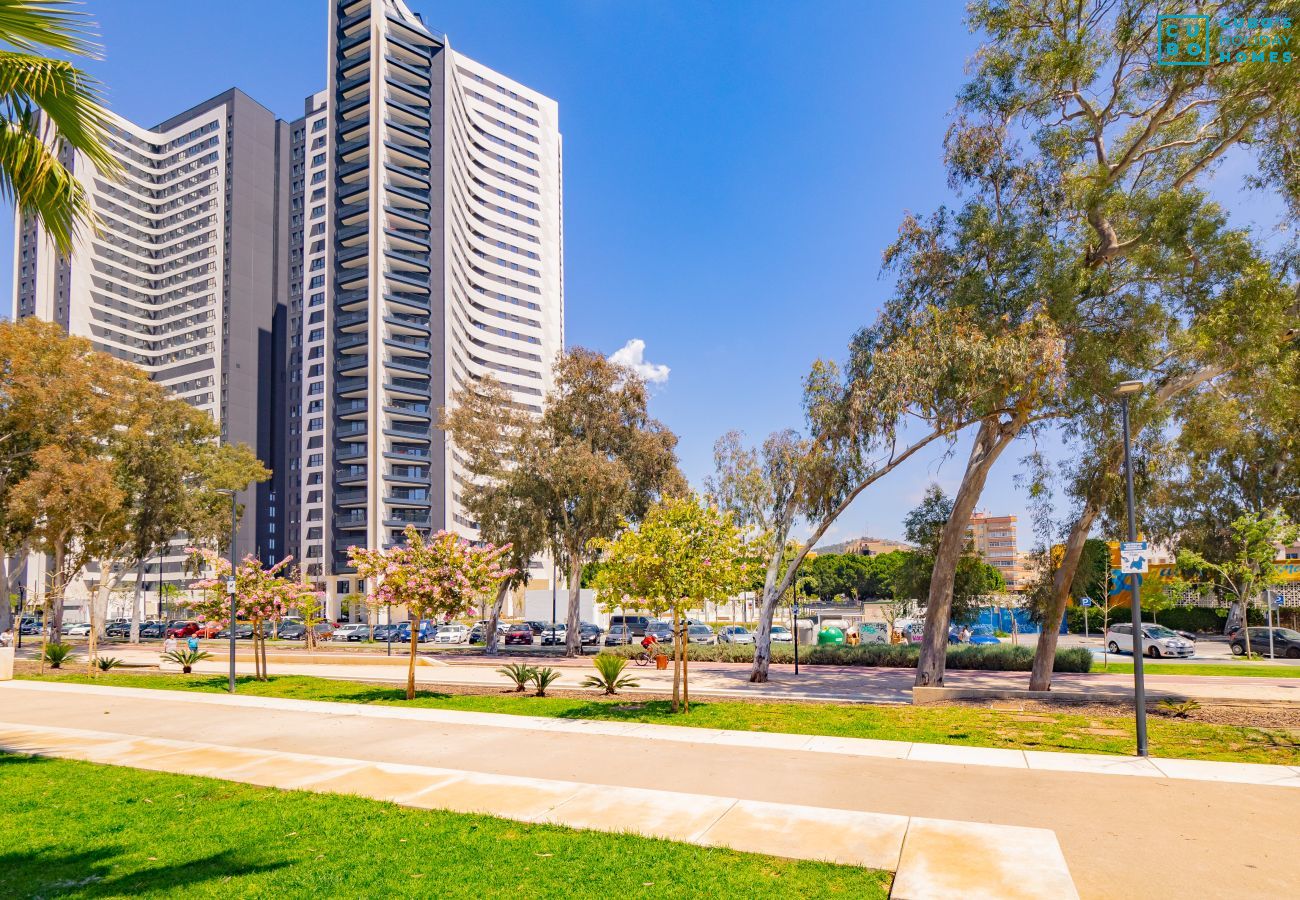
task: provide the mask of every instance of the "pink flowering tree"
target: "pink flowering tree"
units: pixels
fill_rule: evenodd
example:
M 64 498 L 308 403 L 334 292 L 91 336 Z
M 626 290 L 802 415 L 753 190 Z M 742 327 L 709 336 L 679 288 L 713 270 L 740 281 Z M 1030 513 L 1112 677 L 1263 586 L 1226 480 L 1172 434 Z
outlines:
M 192 583 L 189 587 L 202 592 L 197 598 L 181 602 L 202 625 L 233 626 L 239 621 L 251 623 L 255 663 L 255 678 L 265 681 L 267 674 L 265 635 L 266 626 L 295 611 L 310 621 L 318 617 L 322 600 L 321 594 L 310 585 L 289 576 L 288 567 L 292 557 L 288 557 L 268 567 L 264 567 L 259 559 L 251 555 L 246 556 L 235 570 L 235 588 L 236 623 L 230 622 L 230 598 L 226 590 L 226 581 L 231 572 L 230 561 L 209 548 L 189 548 L 209 575 Z
M 419 623 L 425 619 L 446 619 L 464 614 L 482 604 L 502 581 L 515 574 L 515 570 L 503 566 L 502 558 L 510 549 L 510 545 L 496 546 L 492 544 L 477 546 L 451 532 L 439 531 L 426 539 L 413 525 L 405 530 L 406 543 L 389 549 L 348 548 L 350 563 L 370 587 L 366 600 L 372 607 L 404 608 L 412 624 L 406 698 L 413 699 L 415 695 L 415 669 Z

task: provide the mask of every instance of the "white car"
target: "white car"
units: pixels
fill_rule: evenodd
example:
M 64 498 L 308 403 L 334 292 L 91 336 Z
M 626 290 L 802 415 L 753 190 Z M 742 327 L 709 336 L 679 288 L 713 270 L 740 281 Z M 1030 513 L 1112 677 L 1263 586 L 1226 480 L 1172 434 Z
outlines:
M 459 623 L 453 623 L 440 626 L 432 641 L 436 644 L 459 644 L 467 642 L 469 637 L 469 628 Z
M 62 626 L 62 633 L 66 636 L 78 636 L 82 637 L 89 636 L 91 629 L 89 623 L 69 623 Z
M 1155 624 L 1143 623 L 1142 630 L 1143 649 L 1146 655 L 1152 658 L 1172 657 L 1181 658 L 1195 656 L 1195 644 L 1168 628 Z M 1133 652 L 1133 625 L 1121 623 L 1110 626 L 1106 633 L 1106 643 L 1110 653 Z
M 754 644 L 754 636 L 743 626 L 733 625 L 722 628 L 718 634 L 718 641 L 721 643 L 740 644 Z
M 366 623 L 345 623 L 334 630 L 331 640 L 336 641 L 342 641 L 347 642 L 368 640 L 370 635 L 370 626 Z
M 794 635 L 792 631 L 785 626 L 779 625 L 773 625 L 771 629 L 770 638 L 773 643 L 793 643 L 794 639 Z

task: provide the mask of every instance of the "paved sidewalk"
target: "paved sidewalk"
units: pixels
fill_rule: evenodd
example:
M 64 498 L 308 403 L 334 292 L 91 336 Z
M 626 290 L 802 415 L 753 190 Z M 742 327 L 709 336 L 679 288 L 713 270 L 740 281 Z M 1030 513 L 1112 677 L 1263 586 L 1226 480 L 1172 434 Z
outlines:
M 129 738 L 184 739 L 236 749 L 340 756 L 370 764 L 418 765 L 498 777 L 524 778 L 802 806 L 892 816 L 1054 830 L 1080 894 L 1085 897 L 1287 896 L 1295 889 L 1288 842 L 1278 837 L 1294 833 L 1297 794 L 1283 787 L 1157 776 L 1122 778 L 1112 774 L 996 765 L 859 754 L 850 747 L 790 748 L 807 736 L 747 734 L 722 748 L 725 732 L 704 731 L 697 740 L 653 739 L 656 731 L 686 731 L 669 726 L 554 721 L 554 727 L 523 727 L 509 715 L 457 722 L 412 714 L 436 711 L 357 707 L 259 698 L 222 698 L 222 704 L 164 691 L 130 691 L 143 696 L 122 696 L 117 689 L 12 683 L 0 687 L 0 721 L 12 727 L 90 729 Z M 1030 865 L 1035 857 L 1007 851 L 963 857 L 965 866 L 976 873 L 1004 869 L 1009 862 Z
M 734 699 L 811 700 L 875 703 L 912 703 L 913 670 L 830 666 L 804 666 L 796 677 L 790 665 L 772 665 L 767 684 L 750 684 L 748 664 L 691 663 L 690 684 L 693 695 Z M 1300 679 L 1208 676 L 1148 675 L 1145 683 L 1152 702 L 1166 698 L 1193 698 L 1206 702 L 1300 703 Z M 368 664 L 271 662 L 270 674 L 303 675 L 342 680 L 404 683 L 408 674 L 406 657 L 373 657 Z M 431 656 L 420 656 L 415 678 L 421 686 L 505 686 L 508 681 L 494 670 L 510 660 L 449 663 Z M 1133 696 L 1131 675 L 1086 675 L 1059 673 L 1053 677 L 1056 691 L 1086 692 L 1100 699 L 1124 700 Z M 945 686 L 998 689 L 1026 689 L 1028 672 L 948 671 Z M 590 690 L 580 683 L 591 671 L 590 658 L 578 660 L 531 660 L 532 664 L 553 666 L 561 675 L 555 686 L 567 690 Z M 641 692 L 671 694 L 671 671 L 660 672 L 651 667 L 630 667 L 628 671 L 640 682 Z M 158 665 L 159 654 L 147 649 L 113 651 L 116 656 L 131 664 Z M 228 672 L 228 662 L 223 658 L 197 664 L 195 671 L 214 674 Z M 251 663 L 236 659 L 239 672 L 251 672 Z M 166 671 L 179 671 L 178 665 L 164 664 Z

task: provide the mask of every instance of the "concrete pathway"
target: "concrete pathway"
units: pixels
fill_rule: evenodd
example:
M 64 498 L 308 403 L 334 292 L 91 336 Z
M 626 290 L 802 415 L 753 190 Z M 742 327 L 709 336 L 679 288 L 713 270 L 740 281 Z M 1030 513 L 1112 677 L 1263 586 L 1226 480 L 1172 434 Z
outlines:
M 709 821 L 686 816 L 674 837 L 704 841 L 732 808 L 777 823 L 743 848 L 773 853 L 797 844 L 828 859 L 868 858 L 865 844 L 834 845 L 845 829 L 819 827 L 806 834 L 787 823 L 834 821 L 836 816 L 858 814 L 908 819 L 907 836 L 920 820 L 944 820 L 936 826 L 923 821 L 914 848 L 901 844 L 896 896 L 981 896 L 969 882 L 995 885 L 987 896 L 1071 896 L 1064 888 L 1043 887 L 1041 862 L 1052 857 L 1040 841 L 1042 829 L 1055 833 L 1080 895 L 1087 897 L 1288 896 L 1297 884 L 1285 835 L 1293 834 L 1299 794 L 1279 786 L 1300 771 L 1260 772 L 1242 766 L 1238 779 L 1159 759 L 1159 774 L 1123 778 L 1120 759 L 1113 770 L 1093 770 L 1063 754 L 1027 754 L 1016 766 L 958 756 L 913 745 L 903 758 L 849 740 L 709 731 L 646 724 L 548 720 L 424 710 L 81 686 L 13 682 L 0 686 L 0 746 L 32 747 L 15 742 L 48 740 L 55 753 L 60 728 L 94 731 L 90 740 L 128 754 L 159 749 L 132 742 L 185 739 L 234 755 L 216 769 L 230 773 L 248 751 L 345 759 L 310 772 L 345 790 L 341 764 L 391 782 L 390 766 L 417 766 L 441 771 L 430 774 L 563 782 L 576 799 L 579 785 L 596 786 L 583 795 L 592 803 L 612 789 L 640 791 L 628 798 L 690 795 L 683 808 L 717 810 Z M 652 819 L 579 804 L 553 820 L 581 826 L 628 827 L 656 834 Z M 1033 848 L 1002 835 L 982 844 L 976 824 L 1037 830 Z M 849 833 L 884 835 L 891 819 L 856 819 Z M 568 804 L 557 801 L 532 813 L 539 821 Z M 184 747 L 166 747 L 174 762 L 185 762 Z M 1059 757 L 1076 768 L 1064 770 L 1041 757 Z M 927 882 L 908 882 L 911 872 L 930 873 Z M 926 853 L 929 834 L 941 850 Z M 960 886 L 949 880 L 964 872 L 969 877 Z M 1005 885 L 1009 877 L 1030 892 Z
M 804 666 L 796 677 L 791 665 L 772 665 L 767 684 L 750 684 L 748 664 L 691 663 L 690 688 L 697 696 L 736 699 L 812 700 L 875 703 L 912 703 L 913 670 L 830 666 Z M 1164 675 L 1147 675 L 1147 689 L 1150 700 L 1192 698 L 1209 703 L 1300 703 L 1300 679 L 1284 678 Z M 556 689 L 587 690 L 581 683 L 591 671 L 590 659 L 514 659 L 446 662 L 434 656 L 420 656 L 415 679 L 424 688 L 440 685 L 500 687 L 508 683 L 495 669 L 511 661 L 553 666 L 560 674 Z M 403 657 L 348 654 L 352 659 L 336 662 L 289 662 L 287 654 L 268 663 L 271 674 L 312 676 L 341 680 L 405 683 L 408 663 Z M 1132 697 L 1132 675 L 1084 675 L 1061 673 L 1053 678 L 1057 692 L 1082 692 L 1100 699 L 1122 700 Z M 991 689 L 1026 689 L 1029 673 L 949 671 L 944 682 L 950 687 Z M 640 683 L 640 692 L 671 694 L 671 672 L 632 666 L 628 670 Z M 148 649 L 116 650 L 112 653 L 130 664 L 158 665 L 160 654 Z M 197 664 L 194 671 L 217 674 L 228 671 L 227 656 Z M 238 671 L 250 672 L 252 663 L 237 658 Z M 179 671 L 179 667 L 167 662 L 165 671 Z

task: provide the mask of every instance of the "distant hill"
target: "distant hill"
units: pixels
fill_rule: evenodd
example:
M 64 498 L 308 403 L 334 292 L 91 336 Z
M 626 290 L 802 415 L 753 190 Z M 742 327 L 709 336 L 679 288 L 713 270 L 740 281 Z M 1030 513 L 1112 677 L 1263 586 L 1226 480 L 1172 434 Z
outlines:
M 814 549 L 817 554 L 835 554 L 852 553 L 864 555 L 877 555 L 898 550 L 908 551 L 916 548 L 906 542 L 868 537 L 862 537 L 827 545 L 818 545 Z

